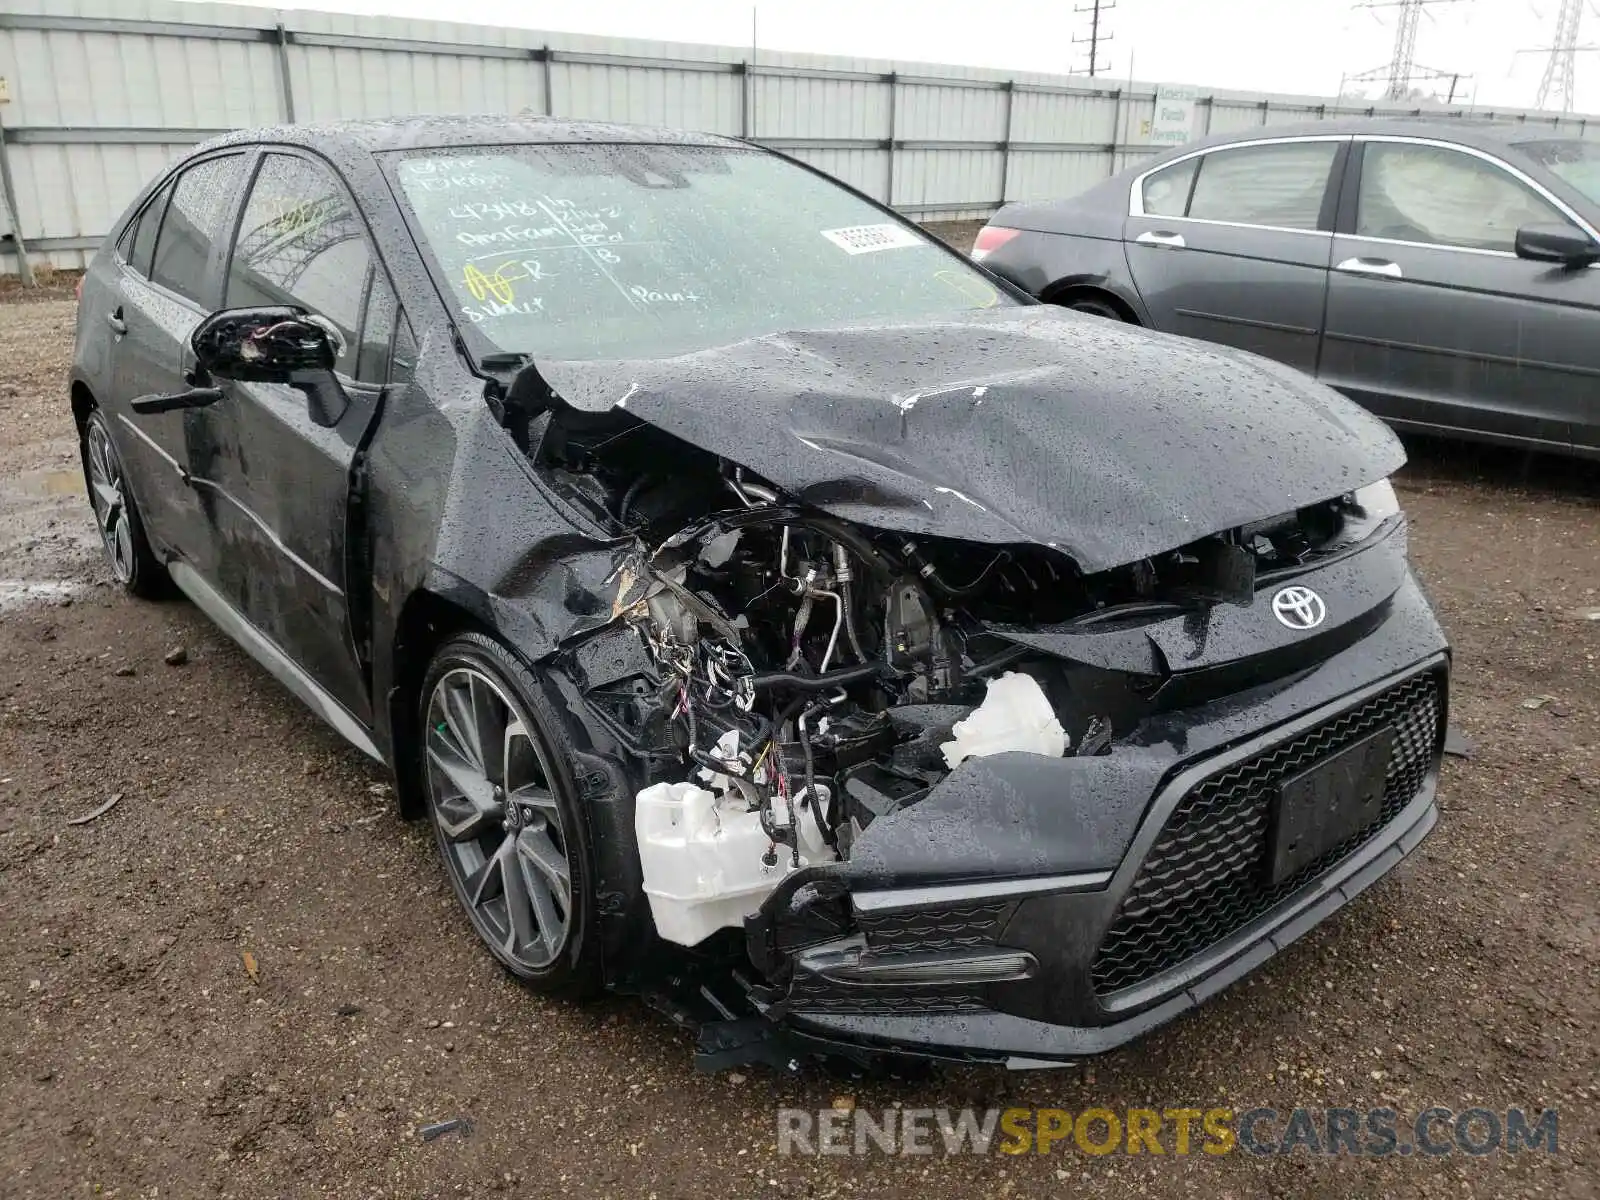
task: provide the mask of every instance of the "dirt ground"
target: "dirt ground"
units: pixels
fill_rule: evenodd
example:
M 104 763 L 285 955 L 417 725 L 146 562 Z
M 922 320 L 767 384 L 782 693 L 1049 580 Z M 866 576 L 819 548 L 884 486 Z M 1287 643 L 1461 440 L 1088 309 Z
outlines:
M 514 985 L 475 944 L 449 893 L 426 831 L 397 821 L 382 777 L 184 603 L 136 603 L 108 584 L 81 491 L 64 381 L 75 315 L 71 298 L 0 304 L 0 1116 L 0 1196 L 433 1196 L 475 1195 L 894 1197 L 1108 1196 L 1596 1196 L 1600 1190 L 1600 619 L 1600 476 L 1592 467 L 1418 442 L 1400 482 L 1418 565 L 1457 648 L 1453 715 L 1476 755 L 1446 763 L 1439 828 L 1398 874 L 1200 1012 L 1090 1066 L 1040 1075 L 948 1070 L 914 1082 L 695 1073 L 688 1038 L 631 999 L 579 1007 L 540 1000 Z M 1132 1156 L 918 1157 L 782 1157 L 776 1152 L 776 1107 L 824 1108 L 848 1092 L 858 1106 L 1254 1107 L 1553 1108 L 1559 1111 L 1559 1153 L 1391 1159 Z M 423 1141 L 422 1124 L 465 1115 L 474 1129 Z M 120 794 L 118 806 L 88 824 L 70 824 Z

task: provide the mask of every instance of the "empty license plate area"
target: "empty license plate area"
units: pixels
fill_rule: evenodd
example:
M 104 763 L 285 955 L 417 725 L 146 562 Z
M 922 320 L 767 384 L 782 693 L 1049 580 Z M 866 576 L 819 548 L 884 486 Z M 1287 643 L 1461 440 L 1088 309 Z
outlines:
M 1384 730 L 1368 736 L 1280 784 L 1271 841 L 1270 883 L 1276 886 L 1379 819 L 1386 790 L 1388 769 L 1395 738 L 1393 731 Z

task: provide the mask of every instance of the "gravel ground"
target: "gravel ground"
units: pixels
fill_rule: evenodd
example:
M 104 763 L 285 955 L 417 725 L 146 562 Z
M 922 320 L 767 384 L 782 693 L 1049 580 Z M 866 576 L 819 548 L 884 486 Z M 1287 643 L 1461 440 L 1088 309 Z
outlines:
M 552 1004 L 518 989 L 477 947 L 451 899 L 426 832 L 394 818 L 384 780 L 184 603 L 135 603 L 108 584 L 81 493 L 63 381 L 74 321 L 70 298 L 0 307 L 0 777 L 0 1196 L 456 1196 L 507 1190 L 527 1195 L 896 1197 L 1103 1196 L 1594 1196 L 1600 1193 L 1600 914 L 1600 620 L 1600 483 L 1590 467 L 1418 443 L 1401 483 L 1418 564 L 1457 647 L 1454 720 L 1477 746 L 1473 759 L 1446 763 L 1440 827 L 1400 872 L 1199 1013 L 1085 1068 L 1035 1075 L 949 1070 L 910 1082 L 695 1074 L 686 1037 L 632 1000 Z M 1367 1159 L 1108 1156 L 810 1158 L 776 1154 L 775 1107 L 825 1108 L 847 1092 L 861 1108 L 952 1105 L 1322 1107 L 1558 1108 L 1557 1155 Z M 421 1124 L 468 1114 L 475 1129 L 423 1142 Z M 89 824 L 69 824 L 119 794 L 120 804 Z

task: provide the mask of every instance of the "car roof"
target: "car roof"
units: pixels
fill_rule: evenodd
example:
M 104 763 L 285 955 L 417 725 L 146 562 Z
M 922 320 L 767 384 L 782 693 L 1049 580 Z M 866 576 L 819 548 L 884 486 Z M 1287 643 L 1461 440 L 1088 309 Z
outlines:
M 479 145 L 534 144 L 660 144 L 752 148 L 749 143 L 716 135 L 658 127 L 524 115 L 481 114 L 474 115 L 397 117 L 274 126 L 231 132 L 197 146 L 195 154 L 231 146 L 267 143 L 305 147 L 336 161 L 397 150 L 470 148 Z

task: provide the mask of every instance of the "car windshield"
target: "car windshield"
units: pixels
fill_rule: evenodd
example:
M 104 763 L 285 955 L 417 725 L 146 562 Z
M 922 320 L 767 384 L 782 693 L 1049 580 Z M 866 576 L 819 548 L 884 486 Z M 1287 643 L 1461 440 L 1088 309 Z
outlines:
M 960 258 L 827 179 L 764 151 L 699 146 L 565 144 L 404 153 L 393 163 L 394 177 L 440 287 L 481 355 L 498 352 L 545 358 L 587 359 L 670 356 L 787 329 L 830 327 L 871 320 L 912 320 L 1017 303 Z
M 1600 204 L 1600 142 L 1571 139 L 1556 139 L 1518 144 L 1518 149 L 1573 186 L 1593 203 Z

